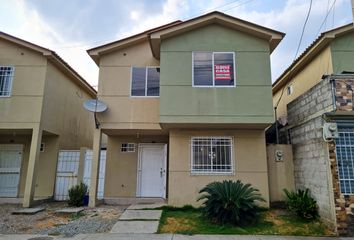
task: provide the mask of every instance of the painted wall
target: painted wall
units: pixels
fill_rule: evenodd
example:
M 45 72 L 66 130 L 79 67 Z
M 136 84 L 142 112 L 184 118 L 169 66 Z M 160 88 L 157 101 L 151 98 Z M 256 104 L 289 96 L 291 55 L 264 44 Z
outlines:
M 105 182 L 104 193 L 104 198 L 131 197 L 136 197 L 137 175 L 138 153 L 138 143 L 149 143 L 153 142 L 160 143 L 168 143 L 168 136 L 142 136 L 138 138 L 130 136 L 108 136 L 108 140 L 106 162 Z M 120 151 L 122 142 L 136 143 L 136 148 L 135 152 L 131 153 L 125 153 Z
M 343 36 L 335 38 L 333 42 L 331 44 L 331 51 L 333 62 L 333 73 L 340 73 L 343 71 L 354 71 L 354 40 L 353 42 L 354 37 L 354 33 L 350 33 Z
M 287 116 L 287 104 L 294 100 L 314 86 L 321 81 L 322 75 L 327 74 L 333 73 L 332 60 L 331 49 L 328 47 L 319 54 L 308 64 L 298 73 L 292 77 L 292 79 L 285 87 L 283 95 L 277 109 L 277 118 Z M 278 102 L 281 95 L 282 89 L 273 94 L 273 106 L 276 106 L 277 102 Z M 288 96 L 286 86 L 293 85 L 293 93 Z
M 170 38 L 162 40 L 161 47 L 161 58 L 160 121 L 164 123 L 273 123 L 273 118 L 271 84 L 269 43 L 253 36 L 214 24 Z M 192 88 L 192 51 L 204 51 L 235 52 L 236 84 L 236 88 Z
M 42 128 L 46 131 L 60 136 L 60 149 L 69 150 L 77 150 L 81 147 L 92 147 L 93 132 L 94 124 L 93 114 L 83 108 L 83 103 L 88 99 L 94 98 L 76 84 L 66 75 L 65 75 L 55 67 L 52 63 L 48 62 L 46 78 L 44 98 L 42 118 Z
M 124 49 L 115 51 L 101 56 L 100 62 L 98 94 L 98 98 L 103 101 L 108 105 L 108 111 L 98 116 L 103 128 L 132 129 L 160 129 L 159 123 L 159 98 L 134 97 L 130 97 L 131 83 L 131 66 L 141 67 L 146 66 L 160 66 L 159 61 L 153 58 L 148 41 L 146 41 Z
M 39 54 L 4 40 L 0 40 L 0 65 L 9 66 L 15 66 L 11 97 L 0 97 L 0 128 L 7 128 L 7 126 L 15 124 L 20 128 L 28 128 L 28 125 L 40 122 L 45 77 L 47 60 Z
M 56 163 L 58 148 L 58 144 L 57 137 L 53 136 L 43 136 L 42 142 L 45 143 L 45 151 L 40 153 L 36 182 L 35 191 L 35 198 L 47 198 L 53 195 L 54 188 L 54 184 L 56 168 Z M 19 184 L 18 197 L 22 198 L 24 194 L 25 184 L 27 173 L 27 168 L 29 159 L 29 155 L 31 140 L 31 136 L 18 133 L 14 135 L 0 135 L 0 144 L 23 144 L 23 151 L 21 167 Z
M 278 144 L 267 145 L 267 153 L 268 169 L 269 177 L 268 175 L 269 182 L 270 202 L 277 202 L 285 200 L 285 195 L 283 189 L 286 189 L 290 191 L 295 191 L 294 169 L 292 147 L 292 145 Z M 276 153 L 280 150 L 283 154 L 283 161 L 277 161 Z
M 255 187 L 259 189 L 262 195 L 267 201 L 266 206 L 268 206 L 269 197 L 268 184 L 268 175 L 266 153 L 264 130 L 223 130 L 214 131 L 210 130 L 206 131 L 171 130 L 169 142 L 169 159 L 168 204 L 176 206 L 181 206 L 186 204 L 190 204 L 197 206 L 201 204 L 196 202 L 199 190 L 209 183 L 215 181 L 230 180 L 237 180 L 239 179 L 245 183 L 250 183 Z M 194 136 L 232 136 L 234 140 L 234 149 L 233 156 L 235 171 L 235 175 L 190 175 L 190 139 Z

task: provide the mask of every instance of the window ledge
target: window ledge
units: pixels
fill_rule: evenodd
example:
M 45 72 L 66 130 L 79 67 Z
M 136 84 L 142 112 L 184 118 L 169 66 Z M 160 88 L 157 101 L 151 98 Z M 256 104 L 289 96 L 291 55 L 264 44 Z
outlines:
M 231 176 L 235 175 L 235 172 L 233 171 L 231 172 L 190 172 L 190 176 L 205 176 L 209 175 L 224 176 Z

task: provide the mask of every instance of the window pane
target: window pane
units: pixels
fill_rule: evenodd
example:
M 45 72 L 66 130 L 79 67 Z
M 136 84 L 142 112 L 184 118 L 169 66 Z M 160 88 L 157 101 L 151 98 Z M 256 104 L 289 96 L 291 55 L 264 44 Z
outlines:
M 215 53 L 214 56 L 214 69 L 215 85 L 220 86 L 229 86 L 227 85 L 233 86 L 234 84 L 234 68 L 233 70 L 234 63 L 233 54 L 231 53 Z
M 134 96 L 145 96 L 145 92 L 146 74 L 146 68 L 138 68 L 134 67 L 133 69 L 132 67 L 132 82 L 131 95 Z
M 1 66 L 0 69 L 0 96 L 8 96 L 10 95 L 11 85 L 13 78 L 13 74 L 14 68 L 10 66 Z
M 213 85 L 212 66 L 212 53 L 210 52 L 195 52 L 193 56 L 194 62 L 194 85 L 197 86 L 211 86 Z
M 197 137 L 192 139 L 191 152 L 192 150 L 192 165 L 191 170 L 195 173 L 232 173 L 233 169 L 232 164 L 231 150 L 232 142 L 231 138 L 223 137 Z
M 147 96 L 159 96 L 160 75 L 160 68 L 148 68 L 147 85 Z

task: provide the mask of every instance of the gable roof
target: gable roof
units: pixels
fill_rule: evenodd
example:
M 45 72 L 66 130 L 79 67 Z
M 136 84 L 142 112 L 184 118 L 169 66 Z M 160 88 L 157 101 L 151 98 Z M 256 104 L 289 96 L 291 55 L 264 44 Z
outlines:
M 273 94 L 279 90 L 285 85 L 310 62 L 324 49 L 336 38 L 344 35 L 350 32 L 354 32 L 354 22 L 346 25 L 328 31 L 322 32 L 320 36 L 312 42 L 296 60 L 282 73 L 272 85 L 273 87 Z
M 122 48 L 144 41 L 149 40 L 150 45 L 153 56 L 158 60 L 160 56 L 160 44 L 162 39 L 178 35 L 191 30 L 212 24 L 218 24 L 240 31 L 245 32 L 259 38 L 265 39 L 269 42 L 271 53 L 286 34 L 243 20 L 230 16 L 220 12 L 215 11 L 186 21 L 177 21 L 152 29 L 146 31 L 133 36 L 87 50 L 88 53 L 97 65 L 99 62 L 99 56 L 108 52 Z
M 93 97 L 96 97 L 97 91 L 82 77 L 66 62 L 54 51 L 51 50 L 16 37 L 6 33 L 0 31 L 0 38 L 13 43 L 34 51 L 40 53 L 50 61 L 59 69 L 64 73 L 70 77 L 70 79 L 71 79 Z
M 130 46 L 144 41 L 148 39 L 148 34 L 153 31 L 155 30 L 167 28 L 174 25 L 181 23 L 182 21 L 178 20 L 152 29 L 147 30 L 143 32 L 133 35 L 129 37 L 125 38 L 109 43 L 89 49 L 87 52 L 95 62 L 98 66 L 99 62 L 99 55 L 100 55 L 116 50 Z

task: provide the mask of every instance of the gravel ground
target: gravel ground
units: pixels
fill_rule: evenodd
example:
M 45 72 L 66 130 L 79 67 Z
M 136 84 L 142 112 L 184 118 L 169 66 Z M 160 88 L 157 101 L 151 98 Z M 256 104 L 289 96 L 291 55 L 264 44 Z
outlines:
M 62 215 L 55 214 L 55 210 L 67 207 L 66 203 L 53 202 L 52 203 L 40 205 L 46 207 L 45 211 L 32 215 L 12 215 L 11 212 L 16 209 L 22 207 L 19 205 L 12 205 L 8 204 L 4 205 L 0 205 L 0 234 L 24 233 L 29 234 L 59 235 L 67 237 L 82 233 L 92 233 L 109 232 L 127 206 L 114 206 L 102 205 L 94 209 L 87 208 L 81 213 L 78 215 Z

